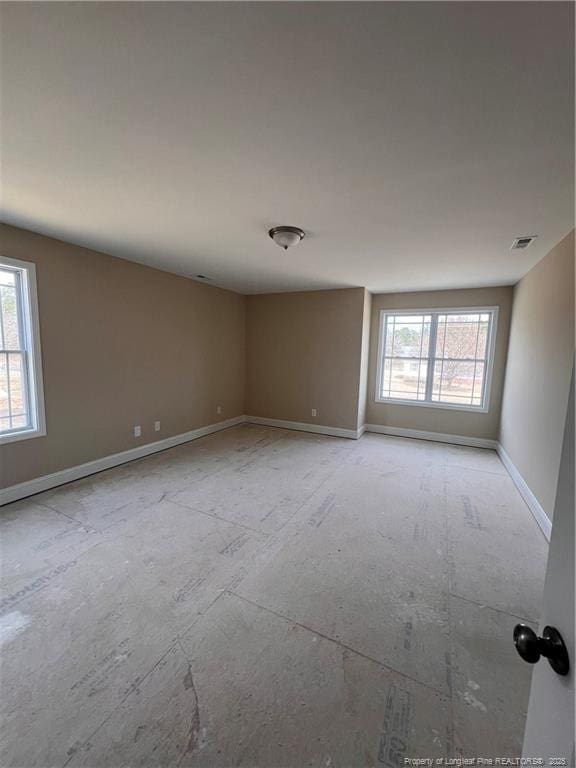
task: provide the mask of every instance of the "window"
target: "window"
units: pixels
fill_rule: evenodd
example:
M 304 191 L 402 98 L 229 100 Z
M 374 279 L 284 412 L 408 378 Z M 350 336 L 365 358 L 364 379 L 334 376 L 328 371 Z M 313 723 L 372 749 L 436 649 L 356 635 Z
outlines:
M 381 312 L 377 387 L 375 401 L 407 403 L 432 407 L 454 408 L 487 412 L 488 406 L 498 308 L 486 308 Z
M 0 443 L 4 443 L 45 434 L 44 412 L 35 274 L 35 264 L 0 257 Z

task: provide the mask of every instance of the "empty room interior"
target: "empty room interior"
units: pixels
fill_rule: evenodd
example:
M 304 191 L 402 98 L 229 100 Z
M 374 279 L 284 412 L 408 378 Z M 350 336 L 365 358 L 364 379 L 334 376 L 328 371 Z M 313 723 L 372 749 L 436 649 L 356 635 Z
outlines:
M 1 4 L 0 445 L 0 764 L 5 768 L 231 768 L 340 768 L 463 765 L 574 765 L 574 3 L 560 2 L 237 2 L 5 2 Z

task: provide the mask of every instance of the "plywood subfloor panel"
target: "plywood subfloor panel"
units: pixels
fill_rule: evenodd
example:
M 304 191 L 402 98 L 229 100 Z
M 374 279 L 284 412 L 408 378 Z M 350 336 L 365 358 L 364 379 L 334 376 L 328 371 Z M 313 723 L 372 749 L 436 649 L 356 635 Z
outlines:
M 531 669 L 515 655 L 510 634 L 516 621 L 537 622 L 547 551 L 546 542 L 494 452 L 369 434 L 357 441 L 244 425 L 9 505 L 0 510 L 2 545 L 0 636 L 2 659 L 2 765 L 8 768 L 67 766 L 243 766 L 247 768 L 403 765 L 403 757 L 519 756 Z

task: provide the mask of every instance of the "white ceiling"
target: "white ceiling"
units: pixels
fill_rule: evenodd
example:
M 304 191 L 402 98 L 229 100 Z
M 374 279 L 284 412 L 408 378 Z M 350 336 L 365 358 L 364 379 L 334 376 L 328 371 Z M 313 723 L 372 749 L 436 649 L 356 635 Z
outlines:
M 184 275 L 209 274 L 215 284 L 246 293 L 364 285 L 374 291 L 416 290 L 514 283 L 573 227 L 573 5 L 567 2 L 381 3 L 39 3 L 2 3 L 2 218 L 10 223 Z M 309 233 L 301 245 L 285 253 L 266 236 L 269 227 L 281 224 L 299 225 Z M 527 251 L 508 251 L 514 236 L 536 234 L 540 237 Z

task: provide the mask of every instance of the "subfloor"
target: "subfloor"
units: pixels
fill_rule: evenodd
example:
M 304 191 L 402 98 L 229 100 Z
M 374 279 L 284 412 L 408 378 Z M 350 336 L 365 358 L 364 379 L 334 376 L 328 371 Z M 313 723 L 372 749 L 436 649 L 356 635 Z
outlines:
M 200 766 L 293 767 L 402 766 L 406 757 L 520 756 L 531 669 L 513 650 L 512 629 L 520 620 L 536 627 L 547 552 L 545 540 L 494 451 L 367 434 L 357 441 L 243 425 L 4 507 L 0 512 L 3 563 L 0 631 L 3 768 L 70 766 Z

